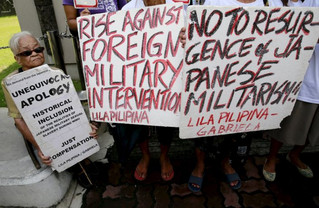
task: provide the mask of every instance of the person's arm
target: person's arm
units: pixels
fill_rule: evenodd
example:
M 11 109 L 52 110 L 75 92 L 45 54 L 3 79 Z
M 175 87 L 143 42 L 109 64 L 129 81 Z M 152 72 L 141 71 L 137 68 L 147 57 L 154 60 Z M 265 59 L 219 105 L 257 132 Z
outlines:
M 64 9 L 67 21 L 68 27 L 69 25 L 70 30 L 75 31 L 77 31 L 77 24 L 76 19 L 78 15 L 77 14 L 77 9 L 73 8 L 75 7 L 71 5 L 64 5 Z M 86 8 L 82 11 L 81 10 L 80 16 L 83 16 L 90 15 L 90 11 Z
M 30 130 L 26 124 L 23 118 L 14 118 L 15 124 L 18 129 L 26 140 L 27 140 L 38 150 L 38 154 L 43 164 L 50 165 L 52 161 L 49 156 L 44 156 L 38 145 L 33 136 Z
M 64 5 L 64 9 L 67 21 L 68 27 L 69 25 L 70 30 L 75 31 L 77 30 L 77 24 L 76 20 L 77 16 L 77 10 L 73 7 L 75 6 L 69 5 Z

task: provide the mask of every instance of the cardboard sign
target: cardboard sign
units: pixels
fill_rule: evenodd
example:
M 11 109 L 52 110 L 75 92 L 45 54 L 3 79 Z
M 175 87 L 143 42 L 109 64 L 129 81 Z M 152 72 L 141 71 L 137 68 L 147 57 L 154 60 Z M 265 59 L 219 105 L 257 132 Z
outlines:
M 190 2 L 190 0 L 172 0 L 176 3 L 180 3 L 189 4 Z
M 119 11 L 115 13 L 99 14 L 77 18 L 79 38 L 85 79 L 86 81 L 91 119 L 96 121 L 164 126 L 178 126 L 181 95 L 181 72 L 183 65 L 183 49 L 179 40 L 179 31 L 184 25 L 184 17 L 183 4 L 172 4 L 149 7 L 125 11 Z
M 187 39 L 185 50 L 185 60 L 183 72 L 183 85 L 180 130 L 180 138 L 189 138 L 210 136 L 279 128 L 281 120 L 290 114 L 295 102 L 307 67 L 318 39 L 319 29 L 319 14 L 318 8 L 272 8 L 266 7 L 256 8 L 192 6 L 188 8 Z
M 93 154 L 99 150 L 99 146 L 96 140 L 89 135 L 91 128 L 73 85 L 71 78 L 58 70 L 53 70 L 47 64 L 28 70 L 5 79 L 5 84 L 15 103 L 36 141 L 44 155 L 52 157 L 52 168 L 60 172 Z
M 74 6 L 76 9 L 83 8 L 94 8 L 98 6 L 98 0 L 74 0 Z

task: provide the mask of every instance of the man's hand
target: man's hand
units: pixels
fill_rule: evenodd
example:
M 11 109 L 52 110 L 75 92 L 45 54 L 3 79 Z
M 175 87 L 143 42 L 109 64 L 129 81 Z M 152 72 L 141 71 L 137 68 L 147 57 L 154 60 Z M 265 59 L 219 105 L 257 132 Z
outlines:
M 184 48 L 186 43 L 186 34 L 185 36 L 186 28 L 184 27 L 182 27 L 179 34 L 179 38 L 182 45 L 182 48 Z

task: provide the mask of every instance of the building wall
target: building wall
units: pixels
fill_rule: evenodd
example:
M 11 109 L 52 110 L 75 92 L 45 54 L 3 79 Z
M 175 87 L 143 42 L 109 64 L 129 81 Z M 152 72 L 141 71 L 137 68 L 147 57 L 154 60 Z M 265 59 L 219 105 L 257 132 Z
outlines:
M 68 74 L 69 74 L 75 79 L 79 79 L 78 70 L 76 64 L 74 52 L 73 43 L 72 39 L 66 38 L 62 38 L 61 41 L 63 49 L 64 55 L 63 53 L 64 60 Z M 70 35 L 69 29 L 68 29 L 66 21 L 66 18 L 62 3 L 62 0 L 56 1 L 57 0 L 52 0 L 56 16 L 56 20 L 58 25 L 58 29 L 60 33 L 63 32 L 67 32 L 68 35 Z
M 35 0 L 13 0 L 14 5 L 18 19 L 20 24 L 21 30 L 26 30 L 34 34 L 37 38 L 42 37 L 41 27 L 40 25 L 38 16 L 34 1 Z M 71 75 L 73 79 L 79 79 L 78 72 L 76 65 L 72 41 L 72 39 L 66 38 L 61 39 L 63 51 L 63 55 L 66 66 L 67 73 Z M 66 19 L 62 3 L 62 0 L 52 0 L 53 5 L 59 33 L 66 31 Z M 54 65 L 52 57 L 45 52 L 46 63 L 50 65 Z M 44 40 L 40 40 L 41 44 L 44 45 Z

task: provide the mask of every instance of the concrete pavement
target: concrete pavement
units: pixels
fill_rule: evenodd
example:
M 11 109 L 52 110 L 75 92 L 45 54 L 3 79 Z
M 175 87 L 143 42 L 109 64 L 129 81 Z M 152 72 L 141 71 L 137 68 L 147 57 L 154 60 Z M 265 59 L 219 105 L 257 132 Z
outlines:
M 100 180 L 97 187 L 87 190 L 83 196 L 83 203 L 82 208 L 115 208 L 122 207 L 127 208 L 132 207 L 136 208 L 161 207 L 188 208 L 209 207 L 213 208 L 220 207 L 250 207 L 255 208 L 278 207 L 289 208 L 287 207 L 306 208 L 319 207 L 319 165 L 317 161 L 319 157 L 319 152 L 302 154 L 304 161 L 312 168 L 315 175 L 314 179 L 307 179 L 300 175 L 296 168 L 289 163 L 285 158 L 285 154 L 280 154 L 277 166 L 277 178 L 274 183 L 265 181 L 262 175 L 262 169 L 265 158 L 264 156 L 249 156 L 245 165 L 236 168 L 242 180 L 242 186 L 238 191 L 233 191 L 226 182 L 224 175 L 220 169 L 218 160 L 210 158 L 206 161 L 207 166 L 205 172 L 202 192 L 197 194 L 191 193 L 187 187 L 188 178 L 194 166 L 195 161 L 193 157 L 178 159 L 171 158 L 175 171 L 175 178 L 170 182 L 165 182 L 161 179 L 159 162 L 157 158 L 153 158 L 148 172 L 148 176 L 146 180 L 142 182 L 137 182 L 132 175 L 139 160 L 131 160 L 124 168 L 113 162 L 99 166 L 100 170 L 103 175 Z
M 7 118 L 7 108 L 0 108 L 0 207 L 14 206 L 21 207 L 91 208 L 144 207 L 275 207 L 319 207 L 319 165 L 317 161 L 319 154 L 318 147 L 308 147 L 303 155 L 303 159 L 313 170 L 316 178 L 310 179 L 303 178 L 291 164 L 285 160 L 285 154 L 290 150 L 289 145 L 282 148 L 277 168 L 277 178 L 275 182 L 271 183 L 265 181 L 262 176 L 262 168 L 269 146 L 269 141 L 259 138 L 254 138 L 247 162 L 244 166 L 239 165 L 236 169 L 242 179 L 243 187 L 236 191 L 230 189 L 219 166 L 218 158 L 211 157 L 207 158 L 207 164 L 202 192 L 198 194 L 191 193 L 187 187 L 188 178 L 195 164 L 192 140 L 181 140 L 177 138 L 173 141 L 170 153 L 170 157 L 174 166 L 175 176 L 171 182 L 164 182 L 160 176 L 160 168 L 158 160 L 159 150 L 157 140 L 151 140 L 150 147 L 153 156 L 147 178 L 144 182 L 137 182 L 132 175 L 140 157 L 139 149 L 135 148 L 128 163 L 124 168 L 117 164 L 116 149 L 111 147 L 113 143 L 112 136 L 107 133 L 103 127 L 99 130 L 100 134 L 99 142 L 102 150 L 91 157 L 99 169 L 96 186 L 90 189 L 84 189 L 69 175 L 57 175 L 47 167 L 43 167 L 39 170 L 35 169 L 27 153 L 22 137 L 14 126 L 12 119 Z M 104 159 L 106 152 L 108 159 Z
M 66 171 L 59 173 L 42 164 L 41 169 L 36 169 L 27 151 L 23 138 L 18 130 L 15 128 L 13 119 L 7 116 L 7 108 L 0 108 L 0 193 L 0 206 L 21 207 L 47 207 L 58 206 L 61 202 L 71 204 L 74 197 L 73 193 L 77 190 L 77 182 L 72 181 L 72 175 Z M 102 126 L 99 131 L 100 135 L 105 139 L 98 140 L 101 150 L 89 158 L 93 161 L 97 161 L 104 163 L 107 149 L 113 144 L 113 139 L 105 130 Z M 64 208 L 62 204 L 59 208 Z

